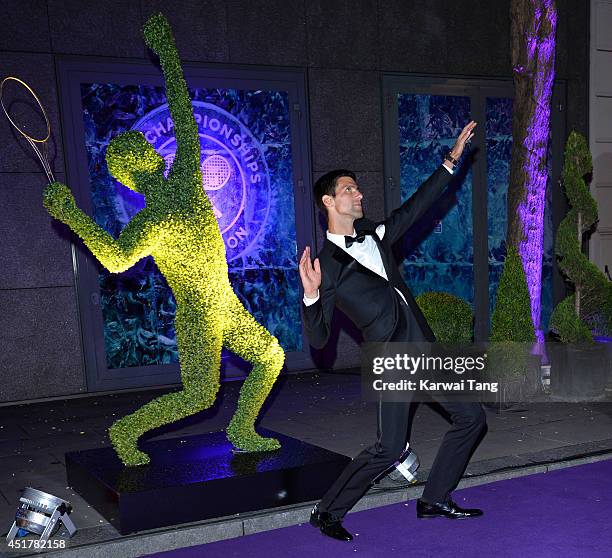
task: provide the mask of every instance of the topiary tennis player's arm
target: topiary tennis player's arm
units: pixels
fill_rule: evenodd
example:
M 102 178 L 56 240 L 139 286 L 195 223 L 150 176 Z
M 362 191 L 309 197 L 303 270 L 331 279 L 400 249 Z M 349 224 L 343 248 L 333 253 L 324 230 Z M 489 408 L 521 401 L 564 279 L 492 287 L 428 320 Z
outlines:
M 177 146 L 175 164 L 186 165 L 191 169 L 199 169 L 200 161 L 200 144 L 197 125 L 193 113 L 193 109 L 184 77 L 175 43 L 169 23 L 163 15 L 158 13 L 148 19 L 143 29 L 145 42 L 159 57 L 166 84 L 166 91 L 168 103 L 173 122 Z
M 93 221 L 90 217 L 77 207 L 71 192 L 68 187 L 56 182 L 49 185 L 44 192 L 44 205 L 52 216 L 66 224 L 73 232 L 79 236 L 90 250 L 105 268 L 114 273 L 125 271 L 142 258 L 150 255 L 158 239 L 159 233 L 145 209 L 136 215 L 128 224 L 121 233 L 118 239 L 114 238 Z

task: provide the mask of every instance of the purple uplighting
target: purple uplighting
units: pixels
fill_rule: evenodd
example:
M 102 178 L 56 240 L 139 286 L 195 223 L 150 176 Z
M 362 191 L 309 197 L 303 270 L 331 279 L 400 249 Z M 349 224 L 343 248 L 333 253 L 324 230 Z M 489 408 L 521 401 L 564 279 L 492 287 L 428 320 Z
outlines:
M 536 6 L 534 10 L 533 27 L 527 39 L 529 63 L 534 63 L 536 71 L 533 77 L 533 95 L 536 102 L 536 107 L 529 123 L 525 140 L 526 158 L 524 169 L 526 174 L 526 196 L 519 205 L 518 210 L 523 229 L 523 241 L 518 245 L 526 277 L 531 303 L 531 314 L 538 342 L 543 342 L 544 338 L 540 325 L 541 311 L 541 287 L 544 223 L 544 215 L 546 188 L 548 175 L 546 162 L 550 127 L 550 105 L 554 76 L 555 36 L 557 16 L 552 0 L 544 0 L 544 11 Z M 543 37 L 538 37 L 538 31 L 543 22 L 546 17 L 550 25 L 550 33 Z

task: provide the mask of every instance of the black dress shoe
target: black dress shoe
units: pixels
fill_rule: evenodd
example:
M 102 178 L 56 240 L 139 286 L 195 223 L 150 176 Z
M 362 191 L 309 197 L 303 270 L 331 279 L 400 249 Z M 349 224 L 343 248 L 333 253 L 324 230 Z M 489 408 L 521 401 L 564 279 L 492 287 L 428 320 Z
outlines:
M 317 503 L 312 509 L 309 522 L 314 528 L 319 528 L 321 533 L 327 536 L 339 540 L 350 542 L 354 537 L 342 526 L 341 520 L 333 518 L 328 512 L 319 512 Z
M 461 508 L 450 499 L 442 503 L 436 503 L 430 504 L 419 499 L 417 502 L 417 518 L 426 518 L 445 517 L 451 519 L 466 519 L 466 518 L 482 516 L 483 514 L 482 510 L 478 509 L 465 509 Z

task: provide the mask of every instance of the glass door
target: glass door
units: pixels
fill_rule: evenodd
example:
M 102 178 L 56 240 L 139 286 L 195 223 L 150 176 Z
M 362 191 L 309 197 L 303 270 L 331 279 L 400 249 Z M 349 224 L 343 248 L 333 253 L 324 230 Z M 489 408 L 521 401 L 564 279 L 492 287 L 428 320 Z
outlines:
M 477 340 L 488 340 L 491 316 L 506 253 L 505 241 L 507 224 L 506 205 L 512 144 L 512 107 L 513 86 L 511 81 L 454 79 L 392 75 L 384 77 L 385 110 L 383 115 L 385 147 L 386 206 L 387 214 L 410 197 L 423 182 L 439 166 L 465 124 L 473 119 L 479 123 L 472 147 L 465 150 L 456 179 L 430 211 L 407 233 L 397 249 L 398 260 L 407 283 L 415 296 L 428 291 L 443 291 L 460 297 L 472 306 L 475 318 L 474 335 Z M 546 332 L 552 306 L 552 279 L 555 266 L 553 251 L 552 200 L 557 183 L 551 180 L 560 173 L 559 147 L 563 140 L 562 113 L 558 110 L 551 113 L 555 130 L 549 150 L 548 165 L 549 170 L 542 242 L 541 298 L 540 327 Z M 561 107 L 563 87 L 557 85 L 553 105 Z

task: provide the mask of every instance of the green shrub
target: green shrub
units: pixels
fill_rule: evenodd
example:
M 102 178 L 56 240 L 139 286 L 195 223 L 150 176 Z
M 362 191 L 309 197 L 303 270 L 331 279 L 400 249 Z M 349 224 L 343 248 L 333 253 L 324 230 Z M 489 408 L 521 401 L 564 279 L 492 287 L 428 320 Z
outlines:
M 492 317 L 491 342 L 535 342 L 535 333 L 531 315 L 530 299 L 521 259 L 515 246 L 508 246 L 504 267 L 497 291 L 495 306 Z
M 469 343 L 472 339 L 473 319 L 473 313 L 469 304 L 459 297 L 443 292 L 427 292 L 416 297 L 416 301 L 439 342 L 465 342 Z
M 527 370 L 530 344 L 536 340 L 531 314 L 530 298 L 525 275 L 521 259 L 516 247 L 509 245 L 507 251 L 502 274 L 497 291 L 495 307 L 492 318 L 491 344 L 488 351 L 488 361 L 490 373 L 499 378 L 517 378 L 524 375 Z

